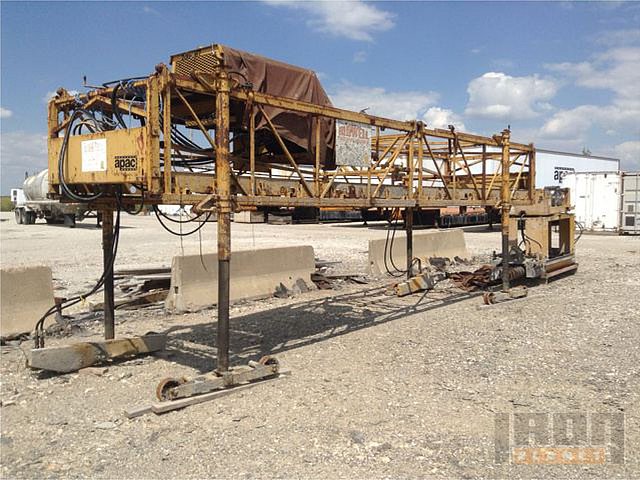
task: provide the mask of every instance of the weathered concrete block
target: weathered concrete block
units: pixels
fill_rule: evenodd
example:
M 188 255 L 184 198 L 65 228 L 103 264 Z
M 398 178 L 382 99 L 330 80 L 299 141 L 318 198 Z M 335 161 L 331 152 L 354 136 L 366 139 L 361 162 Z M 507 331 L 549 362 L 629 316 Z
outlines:
M 30 368 L 66 373 L 78 370 L 111 359 L 125 358 L 147 353 L 163 350 L 166 344 L 166 335 L 152 333 L 143 336 L 108 340 L 100 342 L 82 342 L 65 345 L 33 349 L 29 353 L 29 359 L 28 363 Z
M 242 211 L 234 213 L 233 221 L 237 223 L 265 223 L 266 219 L 265 212 L 261 211 Z
M 281 283 L 291 290 L 300 278 L 308 285 L 312 286 L 311 275 L 315 270 L 314 252 L 312 246 L 297 246 L 232 252 L 230 264 L 230 301 L 246 300 L 267 297 L 273 294 L 277 286 Z M 211 306 L 217 303 L 218 287 L 218 261 L 217 254 L 177 256 L 172 259 L 171 287 L 165 303 L 167 309 L 173 311 L 192 311 Z
M 36 266 L 32 267 L 10 268 L 0 270 L 0 336 L 7 337 L 31 332 L 39 318 L 50 308 L 54 305 L 54 299 L 51 268 L 45 266 Z M 45 328 L 55 321 L 52 315 L 45 324 Z
M 427 258 L 438 257 L 452 258 L 456 256 L 467 259 L 468 255 L 463 231 L 459 229 L 450 229 L 448 230 L 431 230 L 413 235 L 413 256 L 422 260 L 424 264 Z M 368 264 L 370 273 L 376 275 L 386 273 L 384 260 L 385 244 L 385 239 L 369 240 Z M 390 252 L 393 257 L 393 263 L 400 269 L 406 269 L 406 233 L 397 230 L 392 250 L 389 242 L 387 254 L 387 265 L 392 269 L 389 259 Z

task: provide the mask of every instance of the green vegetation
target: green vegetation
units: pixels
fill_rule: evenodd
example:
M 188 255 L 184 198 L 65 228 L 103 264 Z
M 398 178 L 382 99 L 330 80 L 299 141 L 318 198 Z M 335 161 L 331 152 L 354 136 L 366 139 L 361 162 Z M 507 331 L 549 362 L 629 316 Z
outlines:
M 11 200 L 10 196 L 1 196 L 0 199 L 0 211 L 4 212 L 13 210 L 13 204 Z

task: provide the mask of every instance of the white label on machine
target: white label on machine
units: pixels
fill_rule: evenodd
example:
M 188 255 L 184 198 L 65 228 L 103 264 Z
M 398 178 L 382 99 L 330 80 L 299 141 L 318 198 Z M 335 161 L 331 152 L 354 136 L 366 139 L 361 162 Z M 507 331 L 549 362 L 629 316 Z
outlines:
M 85 172 L 107 171 L 107 143 L 106 139 L 97 139 L 94 140 L 81 141 L 82 165 L 82 171 Z
M 336 120 L 336 165 L 359 167 L 368 167 L 371 157 L 371 128 L 367 125 L 358 123 Z

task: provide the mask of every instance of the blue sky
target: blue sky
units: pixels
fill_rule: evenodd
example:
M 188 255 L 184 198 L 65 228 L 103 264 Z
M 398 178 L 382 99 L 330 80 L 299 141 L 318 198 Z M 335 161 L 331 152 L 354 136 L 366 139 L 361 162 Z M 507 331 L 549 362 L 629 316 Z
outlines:
M 511 125 L 516 141 L 535 142 L 538 147 L 578 152 L 587 147 L 593 154 L 619 157 L 627 169 L 640 169 L 640 3 L 610 2 L 315 2 L 277 1 L 253 2 L 1 2 L 1 80 L 0 115 L 2 194 L 20 183 L 25 170 L 34 171 L 46 167 L 46 97 L 60 86 L 80 92 L 83 74 L 94 84 L 123 77 L 152 73 L 155 64 L 168 61 L 170 54 L 213 43 L 221 43 L 316 70 L 336 106 L 404 119 L 420 118 L 436 128 L 452 124 L 463 130 L 489 135 Z

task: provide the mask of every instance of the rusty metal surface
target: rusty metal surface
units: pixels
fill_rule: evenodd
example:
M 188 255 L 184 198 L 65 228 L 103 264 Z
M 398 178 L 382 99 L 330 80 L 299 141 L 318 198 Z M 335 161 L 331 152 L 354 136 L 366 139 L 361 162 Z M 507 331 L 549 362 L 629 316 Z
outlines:
M 483 301 L 485 305 L 492 305 L 494 304 L 525 297 L 528 295 L 528 289 L 524 286 L 518 286 L 512 288 L 507 291 L 493 292 L 487 292 L 483 294 Z
M 465 271 L 448 273 L 448 276 L 454 283 L 457 287 L 465 291 L 469 292 L 488 287 L 491 283 L 491 275 L 494 269 L 495 268 L 489 265 L 485 265 L 472 272 Z
M 510 191 L 509 198 L 522 204 L 540 204 L 548 201 L 532 187 L 534 147 L 510 142 L 506 149 L 503 136 L 484 137 L 451 130 L 429 129 L 421 121 L 403 122 L 334 108 L 317 99 L 312 101 L 275 95 L 256 89 L 232 74 L 229 83 L 229 128 L 234 134 L 233 146 L 227 145 L 231 161 L 232 193 L 242 205 L 262 205 L 342 207 L 349 199 L 354 209 L 388 205 L 425 207 L 440 205 L 462 205 L 495 206 L 501 203 L 504 191 Z M 79 106 L 98 115 L 130 115 L 145 122 L 135 146 L 112 140 L 126 134 L 119 129 L 74 135 L 73 145 L 85 138 L 108 138 L 107 171 L 98 174 L 74 170 L 67 181 L 78 188 L 95 193 L 98 184 L 115 185 L 139 184 L 145 190 L 147 203 L 167 203 L 182 200 L 195 205 L 199 200 L 195 197 L 216 193 L 214 171 L 216 148 L 192 150 L 173 138 L 175 128 L 194 127 L 203 131 L 215 125 L 216 98 L 221 94 L 227 72 L 222 64 L 211 64 L 206 79 L 171 72 L 161 64 L 149 78 L 130 82 L 120 89 L 110 86 L 75 97 L 63 90 L 49 105 L 50 170 L 55 172 L 59 161 L 58 135 L 68 125 L 64 119 Z M 335 120 L 379 127 L 371 138 L 371 160 L 361 167 L 332 166 L 332 153 L 318 140 L 324 138 L 319 129 L 309 127 L 306 144 L 290 144 L 278 125 L 282 112 L 303 117 L 309 126 Z M 116 172 L 114 157 L 128 158 L 137 157 L 135 171 Z M 117 96 L 134 89 L 147 92 L 145 102 Z M 64 168 L 81 163 L 81 157 L 71 148 Z M 182 166 L 195 161 L 210 167 L 190 172 Z M 59 195 L 58 179 L 52 174 L 51 194 Z M 275 187 L 279 175 L 291 185 Z M 382 134 L 382 128 L 391 128 L 401 133 Z M 508 165 L 507 174 L 499 172 L 505 160 Z M 113 194 L 107 191 L 102 201 L 109 202 Z M 162 107 L 158 100 L 160 95 L 165 100 Z M 271 140 L 264 137 L 265 132 L 272 134 Z
M 243 384 L 271 378 L 279 374 L 281 368 L 276 357 L 264 356 L 258 362 L 252 361 L 246 366 L 235 367 L 222 372 L 218 370 L 189 380 L 185 378 L 165 378 L 160 381 L 156 388 L 156 396 L 160 401 L 174 400 L 208 393 L 219 389 L 230 388 Z
M 540 243 L 539 260 L 573 252 L 573 221 L 568 194 L 558 203 L 558 193 L 535 189 L 535 149 L 533 145 L 512 142 L 510 129 L 489 137 L 442 129 L 431 129 L 420 120 L 402 121 L 332 107 L 314 74 L 217 45 L 174 57 L 172 70 L 158 63 L 154 73 L 144 78 L 119 80 L 77 96 L 61 88 L 48 105 L 50 196 L 64 200 L 84 198 L 95 208 L 114 209 L 138 203 L 193 205 L 195 211 L 217 213 L 218 276 L 217 371 L 222 375 L 229 373 L 229 266 L 231 246 L 230 212 L 263 206 L 286 207 L 308 206 L 324 208 L 436 208 L 446 206 L 488 206 L 502 209 L 502 240 L 503 290 L 508 291 L 515 269 L 509 269 L 510 253 L 519 241 L 513 237 L 512 218 L 525 216 L 540 219 L 532 235 L 548 234 L 559 219 L 560 247 Z M 332 139 L 336 121 L 354 123 L 371 131 L 369 154 L 360 162 L 337 166 Z M 490 282 L 489 266 L 474 272 L 459 272 L 451 277 L 464 290 L 480 288 Z M 277 81 L 281 77 L 305 79 L 304 85 L 316 85 L 315 94 L 287 94 L 300 89 Z M 100 142 L 100 158 L 83 155 L 83 143 L 87 141 Z M 209 144 L 201 146 L 188 137 L 195 128 Z M 275 90 L 264 83 L 269 75 L 276 80 Z M 259 73 L 260 65 L 272 67 L 271 73 Z M 215 139 L 207 132 L 213 127 Z M 101 170 L 93 171 L 95 161 Z

